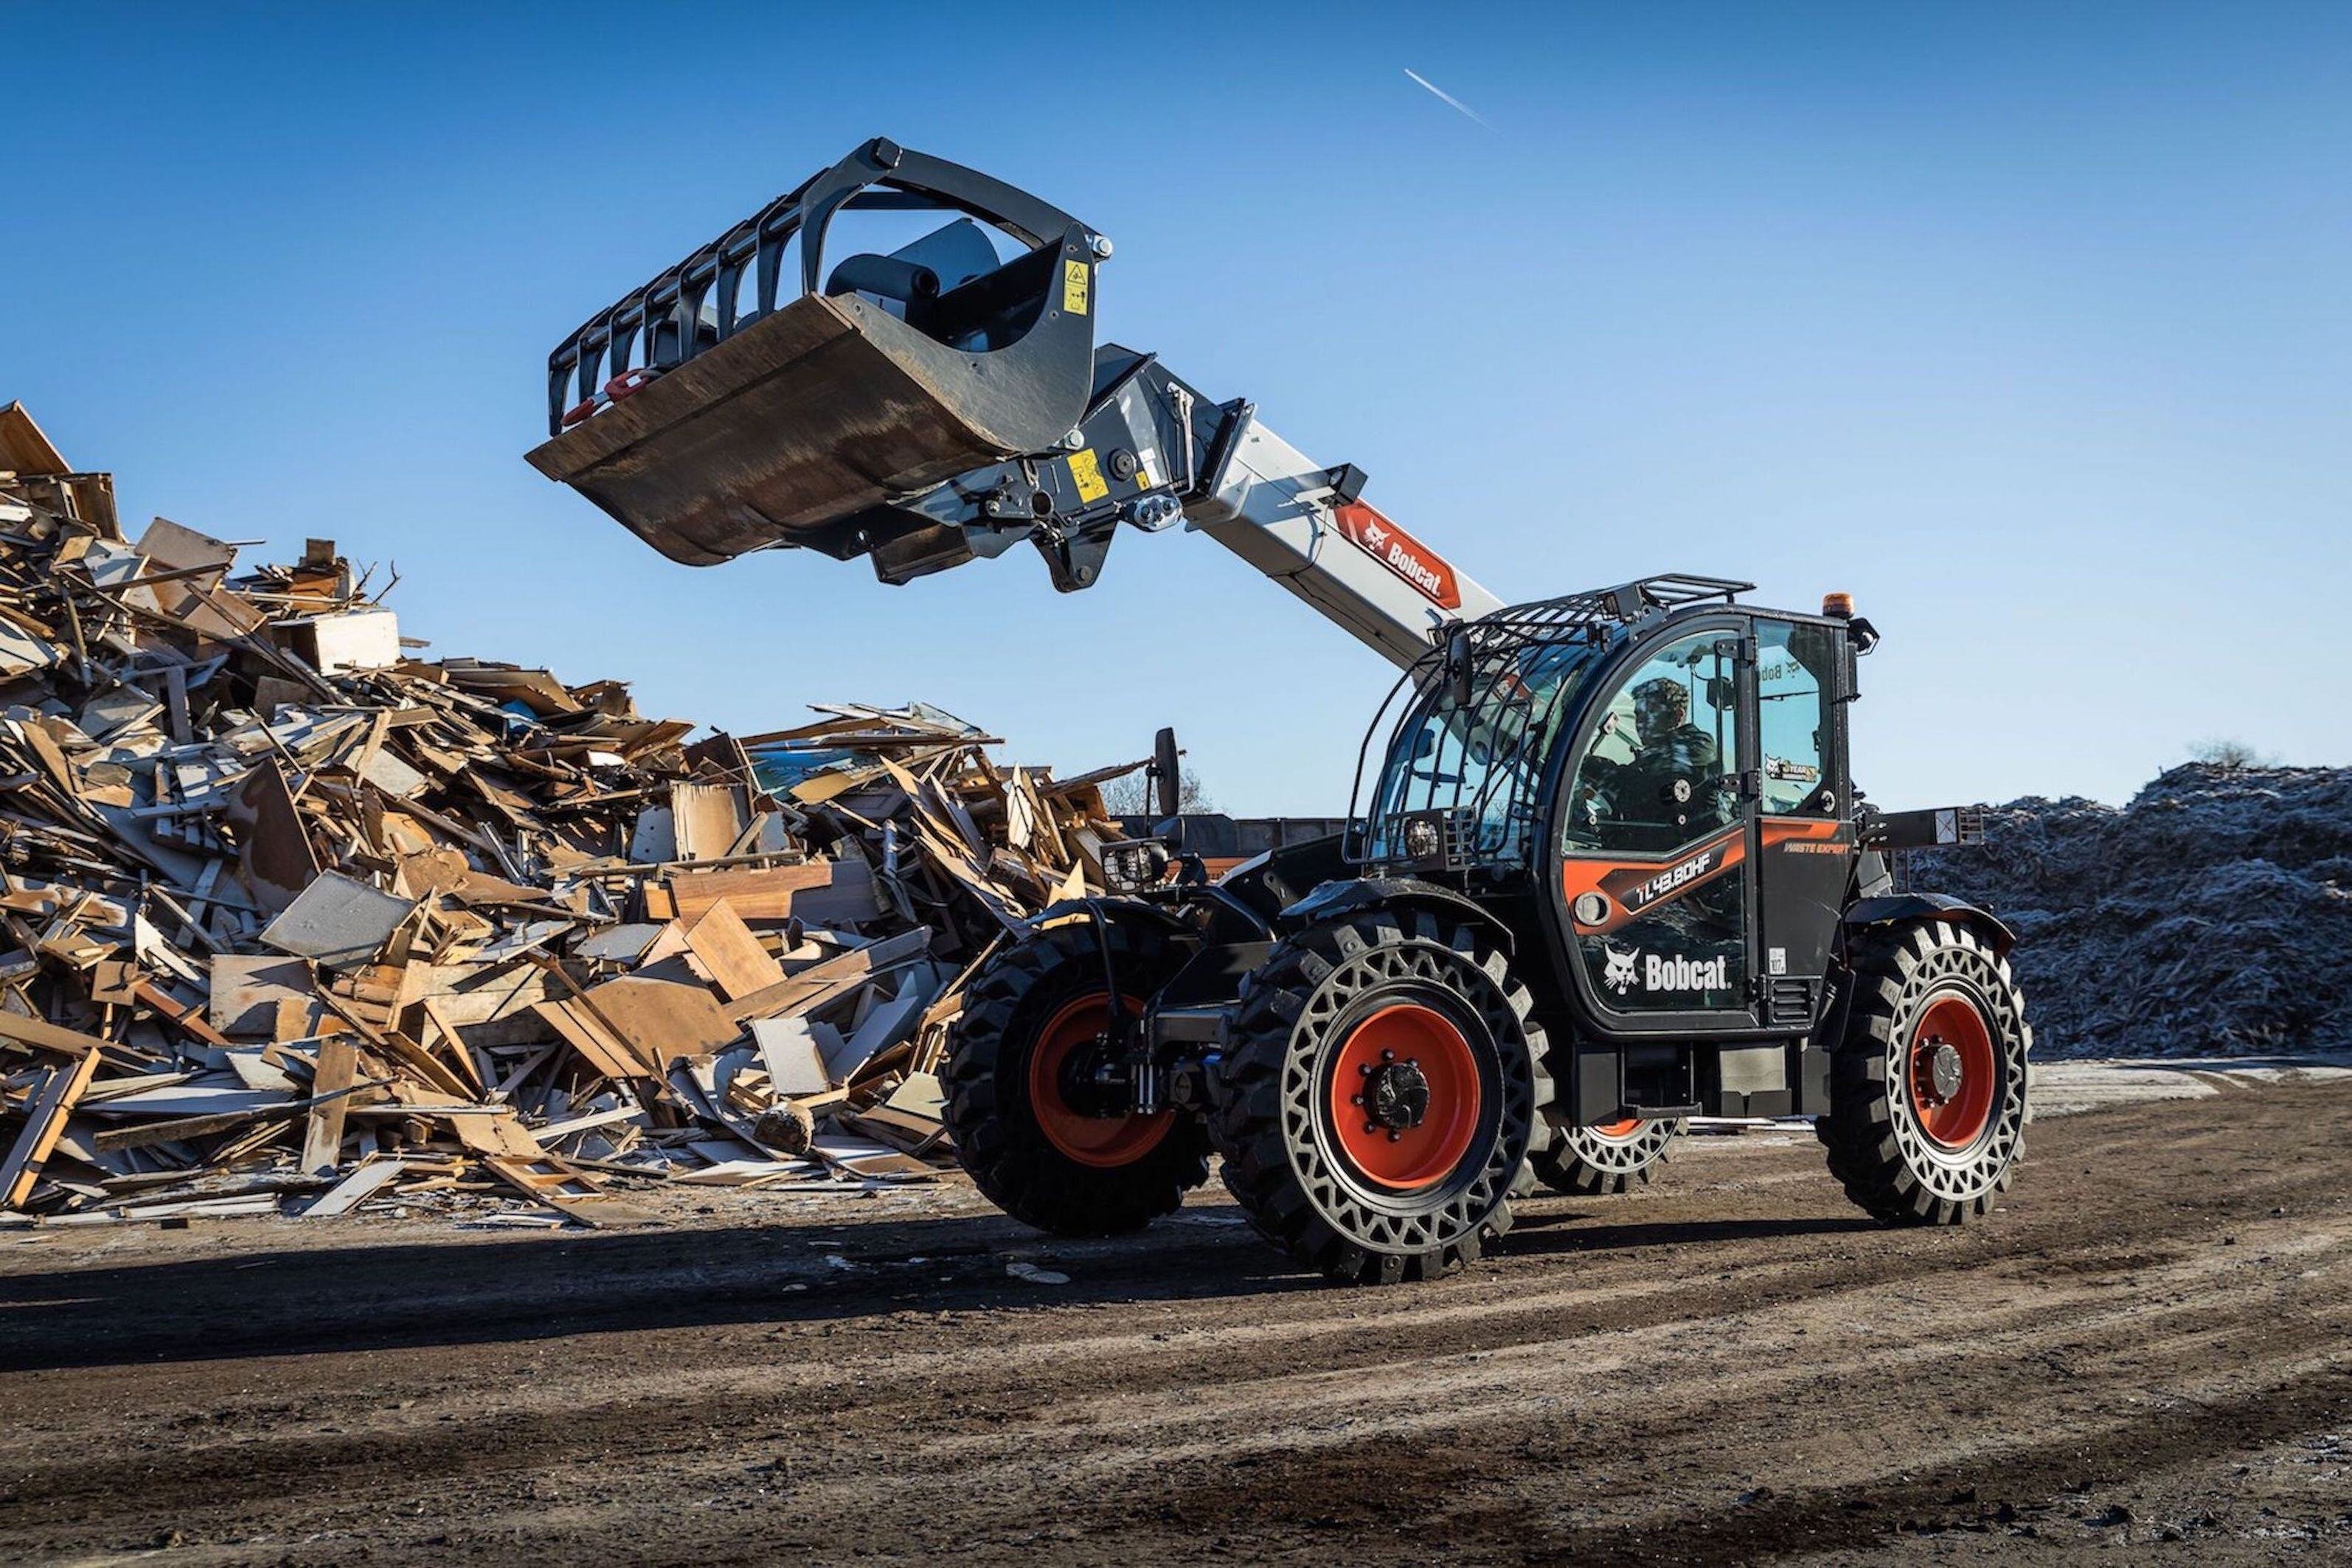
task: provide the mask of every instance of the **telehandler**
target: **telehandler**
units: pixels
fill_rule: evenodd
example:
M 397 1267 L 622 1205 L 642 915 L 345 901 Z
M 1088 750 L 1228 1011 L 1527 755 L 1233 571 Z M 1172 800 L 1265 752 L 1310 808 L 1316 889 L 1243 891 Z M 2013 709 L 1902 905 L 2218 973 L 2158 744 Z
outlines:
M 1172 1211 L 1221 1155 L 1225 1184 L 1258 1231 L 1303 1264 L 1349 1282 L 1427 1279 L 1477 1256 L 1534 1183 L 1591 1194 L 1644 1179 L 1685 1117 L 1810 1116 L 1847 1195 L 1885 1223 L 1949 1225 L 1983 1213 L 2009 1185 L 2022 1146 L 2031 1035 L 2001 922 L 1949 897 L 1895 890 L 1888 852 L 1977 837 L 1976 814 L 1953 808 L 1888 814 L 1864 803 L 1847 768 L 1857 663 L 1878 636 L 1839 594 L 1812 615 L 1742 603 L 1750 584 L 1677 573 L 1510 606 L 1365 500 L 1361 469 L 1316 464 L 1268 429 L 1247 401 L 1213 401 L 1146 353 L 1095 341 L 1098 274 L 1111 243 L 1063 211 L 979 173 L 876 139 L 590 319 L 551 356 L 548 440 L 530 456 L 674 561 L 705 565 L 774 546 L 866 560 L 891 584 L 1031 543 L 1063 592 L 1096 583 L 1120 529 L 1205 534 L 1394 662 L 1403 673 L 1366 734 L 1346 834 L 1273 852 L 1212 881 L 1182 844 L 1172 735 L 1157 747 L 1161 832 L 1106 852 L 1109 894 L 1053 906 L 972 978 L 944 1072 L 954 1145 L 978 1186 L 1013 1216 L 1061 1235 L 1118 1234 Z M 827 236 L 840 214 L 947 218 L 900 246 L 828 258 Z

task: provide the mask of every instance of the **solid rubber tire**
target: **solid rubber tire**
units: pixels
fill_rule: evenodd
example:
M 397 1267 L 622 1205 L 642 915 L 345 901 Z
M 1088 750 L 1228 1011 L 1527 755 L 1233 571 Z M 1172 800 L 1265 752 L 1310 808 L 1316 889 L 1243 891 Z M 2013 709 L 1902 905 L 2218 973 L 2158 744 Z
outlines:
M 1427 910 L 1374 909 L 1314 925 L 1286 939 L 1245 982 L 1213 1096 L 1210 1133 L 1223 1160 L 1224 1182 L 1256 1230 L 1295 1259 L 1337 1281 L 1384 1284 L 1433 1278 L 1478 1258 L 1486 1242 L 1508 1231 L 1511 1193 L 1531 1148 L 1549 1146 L 1551 1090 L 1542 1029 L 1531 1019 L 1532 997 L 1491 941 L 1469 924 L 1445 924 Z M 1415 1194 L 1385 1194 L 1349 1171 L 1318 1122 L 1326 1085 L 1318 1069 L 1342 1048 L 1348 1029 L 1369 1010 L 1402 998 L 1453 1008 L 1492 1075 L 1493 1110 L 1452 1177 Z
M 1536 1178 L 1557 1194 L 1581 1196 L 1613 1195 L 1651 1182 L 1657 1169 L 1669 1160 L 1672 1144 L 1685 1129 L 1682 1120 L 1644 1121 L 1624 1140 L 1601 1137 L 1592 1128 L 1555 1128 L 1550 1148 L 1530 1157 L 1530 1169 Z
M 1052 1144 L 1030 1109 L 1027 1062 L 1040 1030 L 1073 998 L 1104 991 L 1103 959 L 1092 922 L 1065 925 L 1024 937 L 990 960 L 970 984 L 963 1013 L 952 1026 L 942 1077 L 946 1096 L 945 1121 L 961 1163 L 981 1191 L 1007 1214 L 1040 1230 L 1073 1237 L 1128 1234 L 1178 1208 L 1186 1192 L 1206 1182 L 1209 1144 L 1199 1116 L 1175 1110 L 1166 1135 L 1128 1164 L 1108 1168 L 1080 1163 Z M 1124 994 L 1140 998 L 1157 990 L 1175 966 L 1174 958 L 1155 936 L 1115 921 L 1106 925 L 1114 973 Z
M 1815 1123 L 1832 1173 L 1855 1204 L 1883 1222 L 1898 1225 L 1957 1225 L 1983 1215 L 2012 1184 L 2028 1122 L 2032 1035 L 2022 994 L 2008 964 L 1966 926 L 1945 921 L 1917 921 L 1866 932 L 1852 956 L 1843 1035 L 1832 1054 L 1830 1112 Z M 1924 1135 L 1906 1080 L 1914 1028 L 1935 1000 L 1958 993 L 1975 1004 L 1990 1032 L 1998 1077 L 1995 1098 L 1983 1130 L 1966 1150 L 1943 1150 Z

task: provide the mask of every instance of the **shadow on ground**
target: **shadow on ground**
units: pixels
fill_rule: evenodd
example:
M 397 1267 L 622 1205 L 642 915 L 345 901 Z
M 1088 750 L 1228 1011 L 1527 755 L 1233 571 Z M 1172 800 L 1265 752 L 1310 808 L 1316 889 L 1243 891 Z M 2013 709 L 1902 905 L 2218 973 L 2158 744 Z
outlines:
M 0 1279 L 0 1372 L 532 1341 L 587 1333 L 1013 1310 L 1045 1306 L 1276 1295 L 1324 1288 L 1262 1244 L 1229 1205 L 1195 1205 L 1140 1236 L 1096 1241 L 1059 1241 L 991 1217 L 875 1219 L 851 1225 L 745 1226 L 257 1250 L 115 1267 L 75 1268 Z M 1598 1223 L 1594 1209 L 1524 1213 L 1504 1249 L 1528 1256 L 1777 1238 L 1868 1228 L 1862 1219 L 1722 1220 L 1674 1223 Z M 1040 1285 L 1007 1274 L 1012 1259 L 1033 1259 L 1069 1277 L 1066 1285 Z

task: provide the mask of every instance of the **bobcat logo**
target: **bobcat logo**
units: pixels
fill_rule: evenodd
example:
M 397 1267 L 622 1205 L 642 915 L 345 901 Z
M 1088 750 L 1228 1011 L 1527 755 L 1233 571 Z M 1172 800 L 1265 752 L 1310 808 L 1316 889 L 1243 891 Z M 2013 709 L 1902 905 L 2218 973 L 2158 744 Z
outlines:
M 1389 531 L 1377 521 L 1366 524 L 1363 531 L 1363 543 L 1376 552 L 1386 544 Z
M 1604 943 L 1605 962 L 1603 983 L 1620 995 L 1626 994 L 1636 980 L 1637 963 L 1641 955 L 1638 952 L 1622 952 Z

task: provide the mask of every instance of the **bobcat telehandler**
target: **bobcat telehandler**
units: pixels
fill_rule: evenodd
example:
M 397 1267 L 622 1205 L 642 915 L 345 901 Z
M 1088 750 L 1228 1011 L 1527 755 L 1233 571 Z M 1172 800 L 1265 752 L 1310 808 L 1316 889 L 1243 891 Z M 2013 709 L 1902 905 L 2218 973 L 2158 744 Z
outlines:
M 1840 595 L 1811 615 L 1742 604 L 1746 584 L 1675 574 L 1509 606 L 1364 500 L 1361 470 L 1314 463 L 1264 426 L 1248 402 L 1212 400 L 1147 354 L 1094 340 L 1105 237 L 1065 212 L 974 171 L 874 140 L 591 319 L 551 357 L 548 440 L 530 456 L 674 561 L 707 565 L 773 546 L 867 560 L 892 584 L 1031 543 L 1064 592 L 1092 584 L 1120 530 L 1202 533 L 1390 658 L 1404 672 L 1367 734 L 1347 834 L 1277 851 L 1211 881 L 1181 843 L 1172 737 L 1158 748 L 1163 835 L 1108 851 L 1109 895 L 1055 906 L 972 978 L 944 1073 L 954 1146 L 980 1189 L 1020 1220 L 1064 1235 L 1117 1234 L 1172 1211 L 1222 1154 L 1225 1183 L 1258 1230 L 1298 1261 L 1345 1281 L 1427 1279 L 1478 1254 L 1533 1182 L 1594 1194 L 1644 1177 L 1685 1117 L 1812 1115 L 1832 1173 L 1857 1205 L 1886 1223 L 1953 1225 L 1987 1210 L 2021 1158 L 2031 1037 L 2000 922 L 1950 898 L 1893 889 L 1888 851 L 1976 837 L 1966 811 L 1881 812 L 1862 803 L 1847 767 L 1857 660 L 1877 636 Z M 845 210 L 930 228 L 888 251 L 829 256 L 828 232 Z

